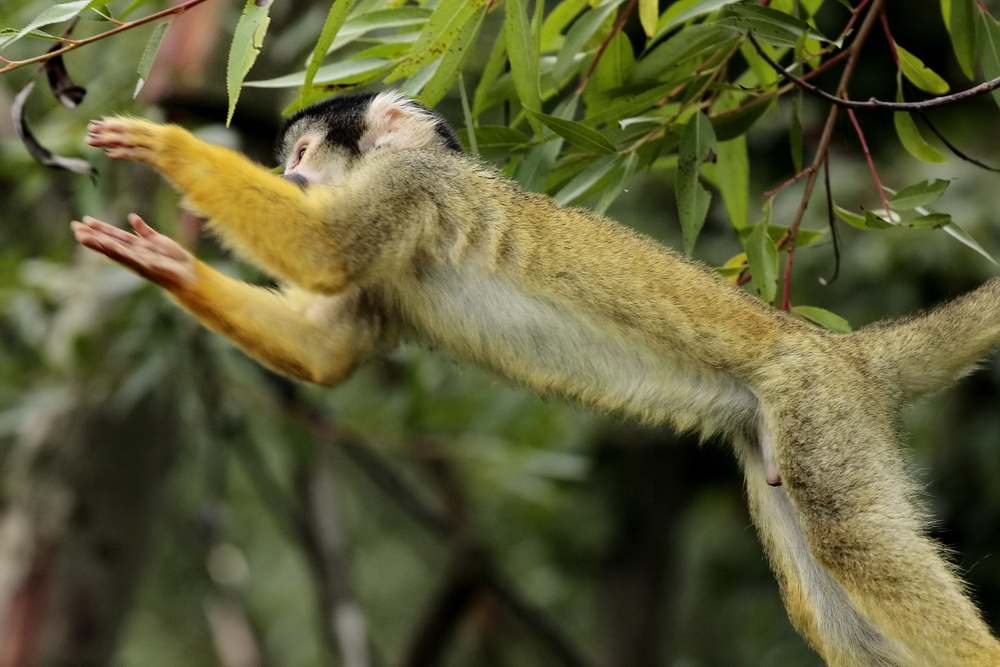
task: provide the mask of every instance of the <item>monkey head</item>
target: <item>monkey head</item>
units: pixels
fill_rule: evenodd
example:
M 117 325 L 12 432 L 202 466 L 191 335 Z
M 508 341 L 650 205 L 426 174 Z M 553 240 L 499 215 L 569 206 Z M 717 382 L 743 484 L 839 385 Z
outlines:
M 304 187 L 309 184 L 329 185 L 342 180 L 354 162 L 369 152 L 420 149 L 462 151 L 460 142 L 442 117 L 424 106 L 393 91 L 378 93 L 358 93 L 335 96 L 301 110 L 289 117 L 278 141 L 278 161 L 284 165 L 284 177 Z

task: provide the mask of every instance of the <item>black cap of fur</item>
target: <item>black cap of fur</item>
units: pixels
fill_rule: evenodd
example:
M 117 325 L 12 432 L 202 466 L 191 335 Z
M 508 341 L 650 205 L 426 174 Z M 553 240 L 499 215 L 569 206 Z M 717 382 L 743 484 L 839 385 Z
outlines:
M 335 96 L 309 106 L 296 112 L 288 117 L 278 141 L 278 153 L 282 151 L 284 139 L 289 129 L 298 121 L 304 118 L 317 118 L 330 128 L 326 138 L 329 143 L 341 146 L 354 153 L 358 153 L 360 140 L 365 131 L 365 116 L 369 106 L 378 93 L 350 93 Z M 435 121 L 435 130 L 447 149 L 463 153 L 462 145 L 443 117 L 418 102 L 407 99 L 405 103 L 421 110 Z

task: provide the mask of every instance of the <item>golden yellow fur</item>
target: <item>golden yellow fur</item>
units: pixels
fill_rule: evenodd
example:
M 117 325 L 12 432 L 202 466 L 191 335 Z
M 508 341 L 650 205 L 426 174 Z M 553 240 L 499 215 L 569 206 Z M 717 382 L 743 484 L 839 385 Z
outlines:
M 424 341 L 528 386 L 606 410 L 731 438 L 745 473 L 752 510 L 793 622 L 832 667 L 997 667 L 1000 649 L 936 544 L 925 536 L 923 515 L 899 450 L 898 413 L 906 402 L 955 380 L 1000 342 L 1000 279 L 930 314 L 841 336 L 826 333 L 773 310 L 695 263 L 607 219 L 526 192 L 475 160 L 437 144 L 432 118 L 396 98 L 377 97 L 368 112 L 360 150 L 332 144 L 323 123 L 307 113 L 293 125 L 285 141 L 290 182 L 226 149 L 203 143 L 178 127 L 114 118 L 92 125 L 91 144 L 104 147 L 110 157 L 146 161 L 172 181 L 226 243 L 282 281 L 282 292 L 271 292 L 224 277 L 134 219 L 138 237 L 91 220 L 73 225 L 79 239 L 159 283 L 203 322 L 279 372 L 314 382 L 337 384 L 365 359 L 393 348 L 403 335 Z

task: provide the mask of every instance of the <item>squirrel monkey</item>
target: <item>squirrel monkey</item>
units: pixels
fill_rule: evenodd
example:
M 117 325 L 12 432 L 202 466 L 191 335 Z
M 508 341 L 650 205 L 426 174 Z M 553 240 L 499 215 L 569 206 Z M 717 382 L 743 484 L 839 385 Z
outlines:
M 393 92 L 336 96 L 290 116 L 280 142 L 283 178 L 225 148 L 204 143 L 179 127 L 112 117 L 91 123 L 87 141 L 113 158 L 146 162 L 172 182 L 226 244 L 282 281 L 281 290 L 262 289 L 225 277 L 132 215 L 134 235 L 89 218 L 71 225 L 78 240 L 163 287 L 183 307 L 267 366 L 291 376 L 320 384 L 340 384 L 361 362 L 395 347 L 402 337 L 418 339 L 535 389 L 641 419 L 729 437 L 742 464 L 752 511 L 793 623 L 832 667 L 998 667 L 1000 644 L 990 633 L 939 546 L 925 535 L 926 518 L 900 450 L 899 416 L 902 406 L 963 376 L 1000 341 L 1000 278 L 925 315 L 834 336 L 776 311 L 703 267 L 603 217 L 523 191 L 491 168 L 466 155 L 441 116 Z

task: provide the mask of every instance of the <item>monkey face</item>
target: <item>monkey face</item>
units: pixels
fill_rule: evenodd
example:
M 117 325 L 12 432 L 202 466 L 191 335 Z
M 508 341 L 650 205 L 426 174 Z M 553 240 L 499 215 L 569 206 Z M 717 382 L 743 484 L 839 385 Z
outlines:
M 332 185 L 344 179 L 356 155 L 342 146 L 333 145 L 326 140 L 325 132 L 317 128 L 304 128 L 296 136 L 286 137 L 286 143 L 290 149 L 284 159 L 284 178 L 304 187 L 309 184 L 320 185 Z

